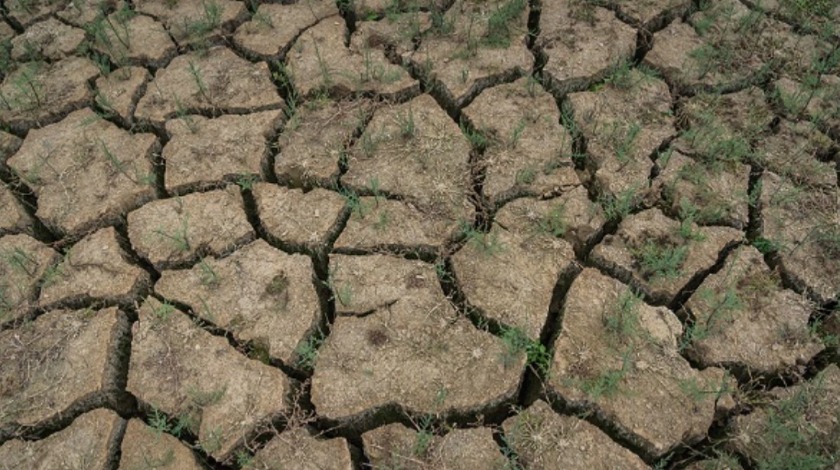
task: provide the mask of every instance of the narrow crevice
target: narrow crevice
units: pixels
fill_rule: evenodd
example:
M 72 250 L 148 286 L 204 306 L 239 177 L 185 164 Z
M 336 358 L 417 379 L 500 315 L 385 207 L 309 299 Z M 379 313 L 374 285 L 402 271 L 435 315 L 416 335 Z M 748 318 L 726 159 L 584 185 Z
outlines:
M 15 32 L 15 33 L 19 35 L 24 33 L 25 29 L 17 20 L 8 15 L 8 11 L 6 5 L 2 5 L 4 6 L 0 10 L 1 15 L 2 13 L 2 18 Z
M 157 293 L 149 294 L 162 303 L 171 305 L 189 317 L 195 326 L 214 336 L 223 338 L 227 341 L 229 346 L 249 359 L 274 367 L 286 375 L 299 380 L 306 380 L 306 375 L 297 369 L 279 359 L 266 357 L 265 348 L 251 340 L 241 340 L 236 338 L 234 333 L 219 326 L 200 315 L 196 311 L 191 305 L 180 301 L 167 298 Z
M 106 408 L 114 411 L 121 416 L 131 415 L 136 408 L 136 401 L 132 395 L 125 392 L 113 391 L 96 391 L 83 396 L 62 411 L 34 425 L 18 425 L 14 423 L 8 423 L 0 427 L 0 446 L 11 439 L 18 439 L 26 441 L 37 441 L 68 428 L 76 418 L 90 411 L 100 408 Z
M 529 0 L 528 5 L 529 9 L 528 13 L 527 22 L 528 35 L 526 41 L 526 47 L 534 53 L 536 42 L 539 37 L 541 31 L 540 26 L 540 21 L 542 10 L 542 0 Z M 533 72 L 537 72 L 537 66 L 535 65 Z M 535 60 L 537 59 L 536 54 L 535 54 Z
M 517 399 L 517 407 L 527 408 L 538 398 L 548 380 L 548 375 L 554 355 L 554 344 L 562 330 L 563 312 L 567 295 L 574 281 L 582 270 L 576 262 L 567 266 L 560 274 L 553 290 L 545 322 L 540 333 L 539 342 L 542 346 L 543 350 L 548 352 L 548 357 L 539 359 L 546 362 L 537 363 L 533 360 L 528 364 Z
M 496 74 L 480 78 L 476 80 L 466 93 L 459 98 L 451 98 L 454 104 L 457 108 L 462 110 L 467 107 L 485 90 L 489 88 L 501 85 L 513 83 L 529 73 L 518 68 L 518 67 L 500 72 Z
M 120 420 L 111 434 L 108 439 L 106 454 L 106 461 L 104 467 L 108 470 L 118 470 L 121 457 L 121 446 L 127 427 L 127 421 L 123 420 Z
M 32 224 L 32 234 L 35 239 L 49 245 L 55 243 L 61 239 L 61 236 L 50 229 L 37 217 L 38 204 L 38 200 L 33 189 L 23 182 L 15 175 L 11 171 L 7 171 L 5 165 L 0 164 L 0 184 L 4 184 L 12 193 L 23 208 Z
M 763 229 L 761 206 L 761 182 L 764 171 L 761 165 L 751 164 L 748 182 L 748 221 L 745 232 L 747 240 L 754 245 L 760 242 Z
M 509 468 L 512 470 L 518 470 L 522 468 L 521 460 L 517 452 L 512 447 L 504 431 L 501 427 L 497 427 L 492 430 L 492 438 L 497 445 L 500 452 L 507 462 L 505 469 Z
M 144 422 L 145 425 L 150 427 L 161 433 L 165 433 L 180 441 L 184 445 L 189 448 L 198 461 L 211 470 L 234 470 L 235 467 L 230 466 L 216 460 L 202 450 L 198 436 L 189 429 L 179 424 L 179 417 L 171 415 L 157 408 L 150 404 L 137 400 L 137 410 L 131 417 L 137 418 Z
M 721 249 L 714 264 L 710 267 L 696 272 L 684 286 L 679 291 L 666 306 L 672 311 L 679 311 L 689 299 L 706 279 L 707 277 L 720 271 L 724 267 L 726 260 L 730 253 L 745 243 L 742 241 L 735 241 L 729 243 Z
M 353 0 L 336 0 L 336 4 L 338 8 L 340 16 L 345 20 L 346 28 L 345 47 L 349 47 L 350 38 L 356 30 L 356 25 L 357 17 L 354 6 Z
M 352 470 L 367 470 L 373 468 L 373 466 L 365 450 L 363 441 L 360 435 L 345 436 L 349 446 L 350 446 L 351 456 L 351 460 Z
M 717 451 L 720 447 L 727 439 L 729 430 L 731 429 L 733 420 L 739 413 L 737 409 L 719 416 L 717 416 L 707 431 L 706 436 L 701 441 L 690 444 L 681 444 L 653 463 L 654 468 L 684 469 L 688 467 L 692 464 L 707 459 L 715 459 L 718 455 Z
M 417 245 L 413 246 L 397 244 L 378 244 L 365 247 L 342 247 L 333 249 L 332 252 L 336 254 L 359 256 L 365 256 L 383 253 L 409 260 L 420 260 L 433 265 L 437 260 L 439 255 L 439 251 L 438 247 L 427 245 Z
M 555 391 L 548 389 L 542 398 L 547 402 L 556 413 L 566 416 L 571 416 L 584 420 L 604 433 L 616 443 L 637 455 L 648 464 L 652 465 L 659 457 L 648 452 L 641 437 L 620 425 L 596 405 L 585 401 L 579 402 L 572 402 L 567 400 Z
M 287 253 L 294 254 L 303 254 L 311 256 L 315 255 L 316 251 L 311 245 L 302 245 L 287 242 L 276 237 L 269 232 L 262 223 L 257 205 L 256 200 L 251 189 L 242 187 L 241 192 L 246 218 L 251 226 L 257 237 L 264 240 L 273 247 Z M 219 259 L 222 255 L 216 257 Z M 231 252 L 235 250 L 235 247 Z
M 139 267 L 149 274 L 151 285 L 154 285 L 162 274 L 147 260 L 140 256 L 135 250 L 131 243 L 128 231 L 127 221 L 123 218 L 120 222 L 114 225 L 115 233 L 118 245 L 123 252 L 123 256 L 126 262 Z

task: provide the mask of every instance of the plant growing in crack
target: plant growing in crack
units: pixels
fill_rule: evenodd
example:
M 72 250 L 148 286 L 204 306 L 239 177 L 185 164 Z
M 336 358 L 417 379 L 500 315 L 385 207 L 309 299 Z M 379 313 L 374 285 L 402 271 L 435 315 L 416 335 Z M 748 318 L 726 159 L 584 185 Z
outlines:
M 514 327 L 504 327 L 500 333 L 502 341 L 506 345 L 506 350 L 502 357 L 503 364 L 506 368 L 514 365 L 518 357 L 524 353 L 528 364 L 541 374 L 547 375 L 550 369 L 551 363 L 551 355 L 549 351 L 543 344 L 538 341 L 530 339 L 520 328 Z
M 325 341 L 326 335 L 319 329 L 296 347 L 295 352 L 296 359 L 294 364 L 299 368 L 310 371 L 314 369 L 315 363 L 317 359 L 319 349 Z

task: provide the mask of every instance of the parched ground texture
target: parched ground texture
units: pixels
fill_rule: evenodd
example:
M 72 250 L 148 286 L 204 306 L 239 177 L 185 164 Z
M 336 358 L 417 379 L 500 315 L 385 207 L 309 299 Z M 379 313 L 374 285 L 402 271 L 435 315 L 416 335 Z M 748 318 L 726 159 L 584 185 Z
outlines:
M 656 468 L 733 469 L 840 468 L 840 7 L 832 0 L 243 0 L 6 0 L 0 8 L 0 469 L 593 469 Z

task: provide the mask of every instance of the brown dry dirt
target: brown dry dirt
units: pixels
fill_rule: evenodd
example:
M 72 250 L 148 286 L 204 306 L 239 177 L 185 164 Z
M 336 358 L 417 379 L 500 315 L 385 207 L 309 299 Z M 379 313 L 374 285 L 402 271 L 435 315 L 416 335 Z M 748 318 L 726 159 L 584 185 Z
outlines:
M 829 0 L 5 0 L 0 7 L 0 469 L 74 470 L 485 469 L 840 469 L 840 27 L 840 6 Z

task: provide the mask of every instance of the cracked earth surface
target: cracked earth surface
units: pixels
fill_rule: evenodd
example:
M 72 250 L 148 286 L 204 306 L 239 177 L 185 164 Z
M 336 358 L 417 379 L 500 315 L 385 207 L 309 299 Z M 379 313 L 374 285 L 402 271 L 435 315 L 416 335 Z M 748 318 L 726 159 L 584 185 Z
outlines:
M 0 13 L 0 469 L 544 469 L 681 468 L 702 469 L 835 468 L 840 464 L 840 25 L 840 8 L 830 1 L 678 0 L 303 0 L 267 3 L 260 0 L 7 0 Z

